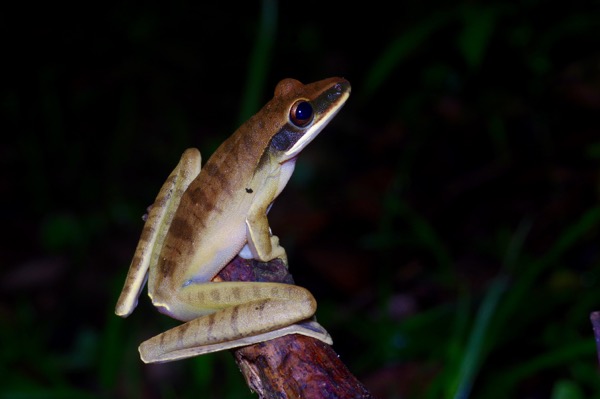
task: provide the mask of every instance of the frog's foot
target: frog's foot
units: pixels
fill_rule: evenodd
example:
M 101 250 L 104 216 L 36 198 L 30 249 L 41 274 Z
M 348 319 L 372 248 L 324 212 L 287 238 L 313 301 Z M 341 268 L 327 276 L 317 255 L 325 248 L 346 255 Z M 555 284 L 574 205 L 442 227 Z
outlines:
M 288 266 L 288 261 L 287 254 L 285 250 L 279 243 L 279 238 L 274 235 L 270 236 L 271 249 L 271 253 L 267 262 L 278 258 L 282 260 L 286 267 Z M 250 246 L 247 242 L 238 254 L 241 258 L 248 259 L 255 259 L 261 261 L 254 255 Z
M 269 238 L 271 238 L 271 243 L 273 259 L 278 258 L 282 260 L 286 267 L 288 266 L 288 261 L 287 254 L 284 248 L 280 245 L 278 236 L 274 235 L 273 235 Z

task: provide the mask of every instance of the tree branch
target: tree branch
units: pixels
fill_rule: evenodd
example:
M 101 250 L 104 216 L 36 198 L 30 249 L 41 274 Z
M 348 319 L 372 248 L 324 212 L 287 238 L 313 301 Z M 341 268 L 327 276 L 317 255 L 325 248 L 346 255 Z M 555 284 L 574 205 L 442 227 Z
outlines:
M 590 318 L 592 325 L 594 333 L 596 343 L 598 359 L 600 365 L 600 311 L 595 311 L 590 314 Z
M 234 357 L 244 376 L 249 387 L 258 394 L 261 399 L 324 398 L 338 399 L 361 398 L 374 398 L 340 360 L 338 356 L 329 345 L 310 337 L 294 334 L 265 342 L 240 348 L 233 350 Z M 265 263 L 237 257 L 219 273 L 218 279 L 225 281 L 251 281 L 293 283 L 293 279 L 284 263 L 278 259 Z

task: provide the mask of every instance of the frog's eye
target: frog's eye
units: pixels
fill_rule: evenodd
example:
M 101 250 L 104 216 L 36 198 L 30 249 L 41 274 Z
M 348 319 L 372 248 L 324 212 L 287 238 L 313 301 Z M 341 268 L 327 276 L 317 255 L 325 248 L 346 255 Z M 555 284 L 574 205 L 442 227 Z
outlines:
M 303 100 L 299 100 L 293 104 L 290 110 L 289 118 L 291 122 L 295 125 L 299 127 L 304 127 L 308 125 L 313 119 L 314 114 L 312 105 L 307 101 Z

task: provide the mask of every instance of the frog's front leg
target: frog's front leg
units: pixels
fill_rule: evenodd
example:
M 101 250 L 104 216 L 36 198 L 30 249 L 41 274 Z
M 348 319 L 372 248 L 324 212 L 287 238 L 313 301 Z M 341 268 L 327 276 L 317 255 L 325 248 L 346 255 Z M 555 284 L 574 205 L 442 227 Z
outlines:
M 272 201 L 274 194 L 265 190 L 261 190 L 264 195 L 256 197 L 249 210 L 246 220 L 247 245 L 251 252 L 253 258 L 263 262 L 267 262 L 277 258 L 282 259 L 287 266 L 287 255 L 284 248 L 279 243 L 279 238 L 271 233 L 267 217 L 267 213 Z
M 190 321 L 156 336 L 142 343 L 139 348 L 142 360 L 147 363 L 170 361 L 262 342 L 286 335 L 295 333 L 309 336 L 331 344 L 331 339 L 328 333 L 316 322 L 308 320 L 316 311 L 316 301 L 308 290 L 298 286 L 278 283 L 232 282 L 216 282 L 218 283 L 193 284 L 183 288 L 172 300 L 171 306 L 177 313 L 190 315 L 195 312 L 199 315 Z M 207 315 L 206 308 L 219 309 Z

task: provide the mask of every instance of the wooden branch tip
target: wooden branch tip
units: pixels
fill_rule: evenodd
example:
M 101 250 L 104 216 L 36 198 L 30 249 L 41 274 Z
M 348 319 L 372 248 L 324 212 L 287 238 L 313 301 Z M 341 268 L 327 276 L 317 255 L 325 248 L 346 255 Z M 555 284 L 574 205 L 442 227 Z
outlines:
M 232 351 L 236 362 L 240 368 L 249 387 L 262 399 L 283 399 L 302 398 L 311 399 L 336 398 L 340 399 L 361 398 L 374 398 L 349 370 L 330 346 L 316 339 L 302 335 L 294 334 L 284 336 L 265 342 L 239 348 Z M 221 281 L 266 281 L 293 284 L 293 280 L 284 262 L 277 259 L 266 263 L 236 257 L 217 275 Z
M 600 366 L 600 311 L 595 311 L 590 314 L 590 318 L 592 325 L 596 344 L 598 360 Z

